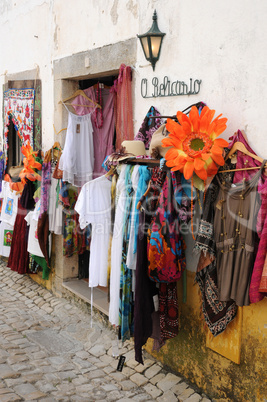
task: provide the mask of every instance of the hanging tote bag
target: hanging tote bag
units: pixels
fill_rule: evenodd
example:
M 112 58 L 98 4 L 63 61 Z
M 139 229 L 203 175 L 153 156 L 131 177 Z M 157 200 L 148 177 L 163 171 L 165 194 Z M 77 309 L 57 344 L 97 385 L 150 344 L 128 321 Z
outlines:
M 181 278 L 182 272 L 185 268 L 185 243 L 180 233 L 179 226 L 177 209 L 176 208 L 177 204 L 174 199 L 173 194 L 172 182 L 169 175 L 167 173 L 159 198 L 158 207 L 148 230 L 148 244 L 147 248 L 148 258 L 148 275 L 151 280 L 157 282 L 169 283 L 178 281 Z

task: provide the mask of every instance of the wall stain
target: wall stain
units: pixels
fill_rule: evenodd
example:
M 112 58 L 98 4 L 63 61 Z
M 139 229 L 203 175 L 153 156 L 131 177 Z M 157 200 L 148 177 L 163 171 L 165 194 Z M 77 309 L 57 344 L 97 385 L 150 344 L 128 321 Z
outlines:
M 127 10 L 130 10 L 132 13 L 135 19 L 139 18 L 138 17 L 138 7 L 136 2 L 135 5 L 133 0 L 129 0 L 126 5 Z
M 118 0 L 114 0 L 113 5 L 110 12 L 111 18 L 113 25 L 116 25 L 118 21 Z

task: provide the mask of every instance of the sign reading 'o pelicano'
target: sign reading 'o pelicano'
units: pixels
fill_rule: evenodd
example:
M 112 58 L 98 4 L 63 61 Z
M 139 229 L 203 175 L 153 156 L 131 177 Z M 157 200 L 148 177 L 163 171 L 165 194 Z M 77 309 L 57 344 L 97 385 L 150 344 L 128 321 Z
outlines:
M 200 90 L 200 86 L 202 81 L 198 79 L 194 80 L 190 77 L 190 83 L 186 83 L 183 81 L 179 81 L 179 80 L 171 82 L 166 75 L 161 84 L 157 77 L 153 77 L 150 85 L 147 78 L 142 79 L 141 84 L 141 94 L 143 98 L 167 97 L 172 96 L 190 95 L 194 95 L 198 94 Z

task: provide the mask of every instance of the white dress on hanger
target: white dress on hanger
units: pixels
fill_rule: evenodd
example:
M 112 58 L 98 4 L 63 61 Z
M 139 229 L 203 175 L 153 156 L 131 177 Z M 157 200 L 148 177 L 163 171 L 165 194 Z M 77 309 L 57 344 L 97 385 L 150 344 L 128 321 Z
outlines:
M 119 326 L 119 313 L 120 291 L 120 278 L 122 258 L 123 234 L 123 225 L 125 209 L 126 194 L 125 183 L 125 175 L 126 165 L 122 165 L 120 174 L 117 182 L 116 189 L 117 206 L 116 207 L 114 227 L 112 239 L 111 254 L 111 263 L 110 286 L 110 293 L 109 316 L 109 320 L 112 325 Z
M 107 287 L 108 255 L 108 250 L 111 227 L 111 181 L 104 175 L 87 183 L 82 187 L 75 206 L 75 209 L 79 215 L 79 221 L 81 229 L 84 229 L 88 224 L 92 224 L 89 266 L 89 287 L 93 287 L 100 286 Z
M 93 133 L 93 129 L 91 121 L 91 114 L 80 116 L 78 116 L 72 113 L 68 109 L 68 124 L 65 144 L 59 163 L 59 169 L 63 171 L 63 181 L 68 182 L 78 187 L 82 187 L 86 183 L 91 180 L 94 166 L 94 156 Z

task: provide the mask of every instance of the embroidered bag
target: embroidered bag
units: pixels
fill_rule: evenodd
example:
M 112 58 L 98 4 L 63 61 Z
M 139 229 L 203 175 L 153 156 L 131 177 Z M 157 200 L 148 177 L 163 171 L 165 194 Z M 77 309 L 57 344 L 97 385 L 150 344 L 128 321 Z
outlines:
M 162 282 L 166 283 L 178 281 L 181 277 L 182 272 L 185 267 L 185 244 L 179 230 L 178 215 L 174 207 L 176 204 L 173 197 L 172 181 L 167 173 L 159 198 L 158 207 L 148 230 L 148 245 L 147 249 L 148 253 L 148 275 L 151 280 L 157 282 Z

